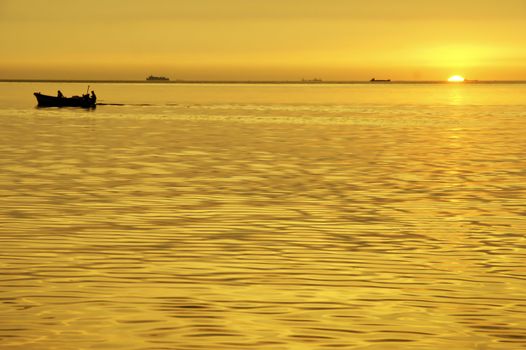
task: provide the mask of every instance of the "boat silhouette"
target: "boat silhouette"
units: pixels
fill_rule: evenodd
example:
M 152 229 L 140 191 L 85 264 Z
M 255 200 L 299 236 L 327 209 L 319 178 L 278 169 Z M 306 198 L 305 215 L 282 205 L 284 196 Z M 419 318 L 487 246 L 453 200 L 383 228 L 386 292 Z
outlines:
M 88 93 L 81 96 L 66 97 L 62 96 L 53 96 L 41 94 L 40 92 L 35 92 L 34 95 L 36 97 L 39 107 L 74 107 L 91 108 L 96 106 L 96 98 L 93 92 L 91 98 Z

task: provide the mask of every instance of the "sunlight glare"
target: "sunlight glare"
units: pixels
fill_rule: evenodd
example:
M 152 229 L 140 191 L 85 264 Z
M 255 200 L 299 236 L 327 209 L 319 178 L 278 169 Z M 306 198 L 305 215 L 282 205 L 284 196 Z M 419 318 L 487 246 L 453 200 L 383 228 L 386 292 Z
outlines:
M 464 82 L 464 77 L 457 75 L 455 75 L 448 78 L 448 82 Z

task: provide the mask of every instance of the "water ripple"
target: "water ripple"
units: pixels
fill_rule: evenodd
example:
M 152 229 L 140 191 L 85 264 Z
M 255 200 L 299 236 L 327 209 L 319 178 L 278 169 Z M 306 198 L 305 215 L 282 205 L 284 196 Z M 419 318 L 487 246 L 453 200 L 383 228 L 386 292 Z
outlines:
M 0 345 L 7 349 L 95 348 L 158 349 L 299 349 L 441 349 L 505 349 L 526 347 L 524 314 L 526 310 L 524 262 L 526 258 L 524 207 L 526 170 L 523 114 L 502 108 L 507 125 L 496 119 L 496 106 L 477 113 L 477 106 L 452 110 L 463 118 L 435 121 L 450 110 L 442 106 L 436 113 L 405 116 L 410 108 L 401 106 L 394 115 L 381 108 L 357 114 L 356 106 L 276 106 L 269 108 L 234 105 L 199 106 L 181 117 L 182 105 L 174 105 L 166 118 L 161 115 L 144 117 L 142 106 L 129 115 L 108 115 L 121 106 L 101 106 L 95 113 L 102 118 L 38 110 L 26 117 L 1 116 L 0 143 L 0 267 L 1 302 Z M 288 113 L 289 119 L 279 120 L 275 113 Z M 328 112 L 333 121 L 319 121 Z M 246 121 L 238 121 L 236 112 L 245 115 Z M 205 118 L 200 117 L 205 109 L 212 112 Z

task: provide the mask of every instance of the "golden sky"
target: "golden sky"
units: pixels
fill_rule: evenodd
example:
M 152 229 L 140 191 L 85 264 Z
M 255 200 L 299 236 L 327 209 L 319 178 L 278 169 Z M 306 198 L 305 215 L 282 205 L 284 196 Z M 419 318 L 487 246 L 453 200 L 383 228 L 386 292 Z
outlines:
M 142 79 L 151 74 L 168 76 L 173 79 L 238 80 L 296 80 L 304 78 L 321 78 L 325 80 L 362 80 L 374 77 L 407 80 L 444 80 L 456 73 L 471 79 L 526 79 L 526 0 L 211 0 L 51 0 L 0 0 L 0 79 L 26 78 L 53 79 Z

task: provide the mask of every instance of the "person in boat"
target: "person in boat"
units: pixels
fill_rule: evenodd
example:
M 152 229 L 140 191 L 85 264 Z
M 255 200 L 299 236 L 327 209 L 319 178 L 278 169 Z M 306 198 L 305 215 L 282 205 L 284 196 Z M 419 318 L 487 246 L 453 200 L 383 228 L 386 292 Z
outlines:
M 57 97 L 59 98 L 63 98 L 64 97 L 62 92 L 59 90 L 57 92 Z
M 92 103 L 96 103 L 96 100 L 97 98 L 93 90 L 91 92 L 91 97 Z

